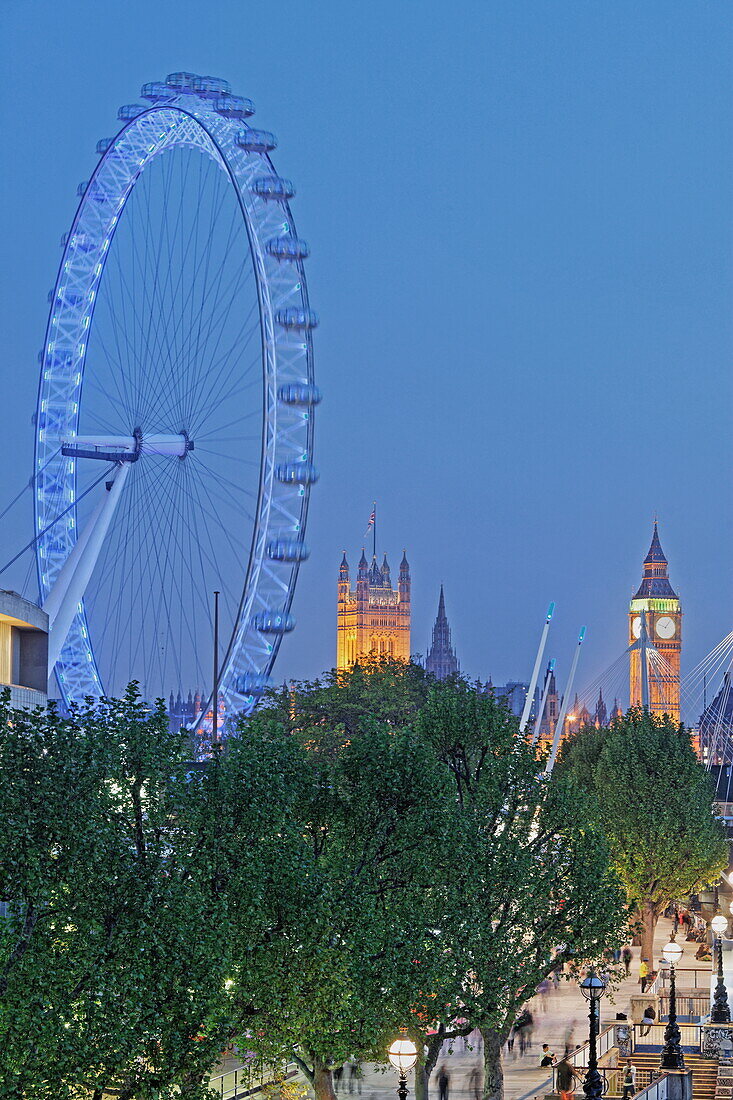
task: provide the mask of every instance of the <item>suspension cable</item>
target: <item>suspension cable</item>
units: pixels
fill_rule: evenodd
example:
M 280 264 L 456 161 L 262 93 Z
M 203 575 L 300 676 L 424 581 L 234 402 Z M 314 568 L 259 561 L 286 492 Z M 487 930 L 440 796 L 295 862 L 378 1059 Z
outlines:
M 113 465 L 107 469 L 74 501 L 73 501 L 42 530 L 8 561 L 0 570 L 0 575 L 13 565 L 23 553 L 32 548 L 42 536 L 43 536 L 62 518 L 80 502 L 93 489 L 113 472 L 115 466 Z

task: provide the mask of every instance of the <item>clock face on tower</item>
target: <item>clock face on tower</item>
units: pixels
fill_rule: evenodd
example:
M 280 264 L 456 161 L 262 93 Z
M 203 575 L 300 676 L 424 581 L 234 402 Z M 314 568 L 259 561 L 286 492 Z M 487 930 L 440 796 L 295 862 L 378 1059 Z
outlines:
M 635 638 L 639 638 L 641 631 L 641 616 L 636 616 L 632 623 L 632 633 Z
M 663 616 L 657 619 L 655 628 L 658 636 L 663 639 L 671 639 L 676 634 L 676 628 L 674 620 L 668 616 Z

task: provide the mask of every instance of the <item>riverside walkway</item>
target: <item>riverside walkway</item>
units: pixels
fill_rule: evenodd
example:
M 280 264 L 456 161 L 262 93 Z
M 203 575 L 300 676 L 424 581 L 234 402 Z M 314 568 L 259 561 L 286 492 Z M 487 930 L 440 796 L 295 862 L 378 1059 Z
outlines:
M 551 1091 L 552 1074 L 539 1066 L 544 1042 L 556 1056 L 561 1057 L 567 1044 L 576 1048 L 588 1038 L 588 1005 L 575 982 L 564 978 L 546 996 L 534 996 L 528 1003 L 534 1019 L 531 1047 L 520 1053 L 518 1040 L 511 1052 L 505 1050 L 503 1056 L 505 1100 L 532 1100 Z M 460 1039 L 445 1045 L 430 1080 L 430 1100 L 440 1100 L 438 1081 L 440 1067 L 445 1066 L 448 1077 L 448 1091 L 443 1100 L 481 1100 L 482 1055 L 474 1041 Z M 364 1064 L 359 1078 L 351 1078 L 347 1067 L 337 1088 L 339 1100 L 394 1100 L 397 1084 L 396 1072 L 389 1066 Z M 641 994 L 638 976 L 640 948 L 634 947 L 629 977 L 601 1000 L 600 1031 L 615 1020 L 617 1012 L 625 1012 L 631 1020 L 631 998 Z M 655 934 L 654 959 L 658 962 L 664 945 L 671 937 L 672 923 L 660 918 Z M 696 944 L 684 944 L 684 955 L 679 967 L 692 966 Z M 411 1073 L 408 1083 L 410 1096 L 414 1098 L 414 1084 Z M 236 1063 L 231 1061 L 219 1070 L 234 1070 Z M 226 1100 L 233 1094 L 225 1090 L 221 1093 Z M 305 1086 L 305 1080 L 298 1075 L 299 1082 Z

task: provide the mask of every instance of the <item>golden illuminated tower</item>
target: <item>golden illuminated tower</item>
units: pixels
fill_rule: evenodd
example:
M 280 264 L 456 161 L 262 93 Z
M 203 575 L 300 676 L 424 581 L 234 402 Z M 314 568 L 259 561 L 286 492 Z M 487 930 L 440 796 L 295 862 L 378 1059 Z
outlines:
M 666 713 L 676 721 L 680 721 L 680 669 L 682 612 L 680 602 L 669 581 L 667 560 L 662 550 L 655 521 L 651 545 L 644 562 L 644 572 L 641 584 L 630 604 L 629 615 L 629 643 L 633 644 L 641 640 L 644 619 L 648 636 L 647 659 L 649 703 L 651 712 L 659 715 Z M 642 705 L 642 684 L 641 645 L 630 652 L 630 705 Z
M 351 590 L 348 564 L 345 551 L 339 570 L 337 628 L 337 666 L 338 670 L 350 668 L 358 658 L 370 655 L 410 660 L 410 614 L 411 582 L 408 562 L 404 553 L 400 568 L 397 589 L 392 589 L 390 571 L 386 556 L 380 568 L 374 555 L 370 567 L 363 551 L 358 565 L 356 590 Z

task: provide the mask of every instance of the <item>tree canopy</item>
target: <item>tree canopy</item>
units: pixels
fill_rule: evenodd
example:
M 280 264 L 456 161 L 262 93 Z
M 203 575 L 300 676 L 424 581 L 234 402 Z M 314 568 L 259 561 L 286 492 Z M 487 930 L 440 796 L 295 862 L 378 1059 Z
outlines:
M 625 716 L 615 719 L 609 728 L 581 730 L 564 743 L 557 769 L 592 800 L 593 812 L 607 836 L 615 866 L 642 923 L 642 955 L 652 959 L 653 935 L 657 920 L 670 901 L 685 896 L 716 880 L 728 863 L 728 848 L 724 826 L 714 814 L 712 780 L 695 755 L 689 732 L 665 715 L 660 717 L 640 708 L 632 708 Z
M 53 712 L 0 712 L 0 890 L 8 915 L 0 925 L 0 1065 L 7 1095 L 74 1100 L 205 1095 L 206 1075 L 230 1043 L 256 1067 L 297 1060 L 321 1100 L 333 1097 L 331 1070 L 347 1058 L 382 1060 L 395 1031 L 405 1023 L 429 1048 L 419 1086 L 424 1096 L 436 1034 L 481 1027 L 486 1040 L 486 1097 L 500 1096 L 499 1045 L 518 1008 L 558 961 L 597 961 L 615 942 L 624 919 L 622 892 L 610 867 L 607 847 L 569 776 L 545 779 L 542 760 L 518 733 L 517 720 L 502 703 L 462 680 L 437 685 L 416 666 L 384 661 L 275 693 L 206 764 L 191 764 L 184 739 L 170 732 L 164 710 L 145 707 L 132 687 L 124 700 L 82 709 L 65 718 Z

